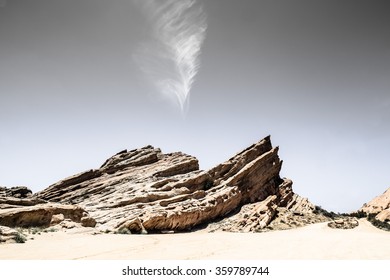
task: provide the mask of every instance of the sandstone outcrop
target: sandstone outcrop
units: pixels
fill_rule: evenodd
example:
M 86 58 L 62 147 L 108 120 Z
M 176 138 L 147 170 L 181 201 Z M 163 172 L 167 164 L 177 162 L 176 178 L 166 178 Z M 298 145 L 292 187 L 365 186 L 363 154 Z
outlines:
M 0 198 L 0 225 L 8 227 L 48 227 L 57 223 L 68 220 L 79 224 L 83 226 L 94 226 L 94 221 L 82 207 L 75 205 L 65 205 L 57 203 L 48 203 L 42 199 L 25 195 L 32 192 L 25 187 L 21 188 L 23 189 L 9 188 L 11 189 L 3 188 L 3 192 Z M 62 215 L 63 219 L 59 220 L 57 215 Z M 10 194 L 12 196 L 6 196 Z
M 378 220 L 382 222 L 386 222 L 390 224 L 390 209 L 388 208 L 384 210 L 378 213 L 378 214 L 374 217 Z
M 26 240 L 26 236 L 14 229 L 8 227 L 2 226 L 0 226 L 0 243 L 16 243 L 14 242 L 20 243 L 24 243 Z
M 316 208 L 314 204 L 292 192 L 292 181 L 286 179 L 279 187 L 277 194 L 268 197 L 262 201 L 245 205 L 241 208 L 239 212 L 234 214 L 227 218 L 213 224 L 209 226 L 210 231 L 220 230 L 234 232 L 260 232 L 274 230 L 283 230 L 303 226 L 314 223 L 325 222 L 331 219 L 321 214 L 316 213 Z
M 129 231 L 133 233 L 150 232 L 183 231 L 230 216 L 236 216 L 240 222 L 239 230 L 248 231 L 256 231 L 269 225 L 282 209 L 294 213 L 313 215 L 314 205 L 293 193 L 290 180 L 280 178 L 279 174 L 282 164 L 278 154 L 278 148 L 272 146 L 269 136 L 262 140 L 239 153 L 227 161 L 207 171 L 200 170 L 197 159 L 181 152 L 166 154 L 151 146 L 129 151 L 124 150 L 105 161 L 101 167 L 78 174 L 63 180 L 34 195 L 33 198 L 58 203 L 82 206 L 97 223 L 97 228 L 103 231 Z
M 358 212 L 362 212 L 366 214 L 367 215 L 375 215 L 375 219 L 376 219 L 382 222 L 390 222 L 390 188 L 388 188 L 383 194 L 376 197 L 369 202 L 364 204 L 358 211 Z

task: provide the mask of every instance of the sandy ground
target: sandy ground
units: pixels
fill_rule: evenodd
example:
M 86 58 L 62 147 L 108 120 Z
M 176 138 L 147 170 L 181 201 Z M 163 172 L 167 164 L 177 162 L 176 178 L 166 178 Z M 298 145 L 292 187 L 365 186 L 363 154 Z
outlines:
M 312 225 L 297 229 L 262 233 L 228 233 L 224 232 L 210 233 L 199 231 L 191 233 L 151 235 L 125 235 L 103 234 L 94 235 L 84 232 L 65 232 L 43 233 L 39 235 L 34 235 L 34 240 L 29 240 L 24 244 L 0 244 L 0 259 L 17 259 L 21 260 L 34 259 L 55 259 L 59 260 L 80 259 L 160 259 L 193 259 L 197 260 L 212 259 L 296 259 L 300 260 L 309 259 L 390 259 L 390 233 L 377 229 L 365 220 L 360 220 L 360 226 L 350 230 L 332 229 L 327 227 L 326 223 Z

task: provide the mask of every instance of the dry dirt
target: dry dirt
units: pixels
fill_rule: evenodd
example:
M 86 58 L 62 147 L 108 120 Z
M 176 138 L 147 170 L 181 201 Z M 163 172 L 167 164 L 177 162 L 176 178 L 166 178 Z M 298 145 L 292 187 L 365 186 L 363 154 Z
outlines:
M 289 230 L 260 233 L 237 233 L 219 232 L 209 233 L 204 230 L 190 233 L 150 235 L 125 235 L 103 234 L 93 235 L 89 232 L 72 231 L 64 232 L 43 233 L 39 235 L 33 235 L 34 240 L 29 240 L 23 244 L 0 244 L 0 259 L 55 259 L 59 260 L 80 259 L 174 259 L 265 259 L 390 259 L 390 233 L 376 228 L 365 220 L 360 220 L 360 225 L 353 229 L 346 230 L 329 228 L 325 223 L 310 225 L 305 227 Z

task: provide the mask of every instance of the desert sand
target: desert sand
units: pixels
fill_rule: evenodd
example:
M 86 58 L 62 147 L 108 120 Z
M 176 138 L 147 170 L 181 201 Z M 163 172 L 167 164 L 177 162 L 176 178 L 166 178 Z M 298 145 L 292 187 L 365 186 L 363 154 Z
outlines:
M 194 260 L 215 259 L 273 259 L 277 260 L 290 259 L 304 260 L 309 259 L 390 259 L 390 233 L 376 228 L 362 218 L 358 227 L 347 230 L 329 228 L 326 223 L 315 224 L 304 227 L 288 230 L 259 233 L 237 233 L 219 232 L 209 233 L 205 230 L 188 233 L 145 235 L 93 234 L 85 230 L 71 230 L 64 232 L 43 233 L 39 235 L 33 235 L 34 239 L 28 241 L 24 244 L 6 244 L 0 245 L 0 259 L 16 259 L 22 260 L 39 259 L 54 259 L 58 260 L 81 259 L 112 259 L 116 260 L 127 259 L 190 259 Z

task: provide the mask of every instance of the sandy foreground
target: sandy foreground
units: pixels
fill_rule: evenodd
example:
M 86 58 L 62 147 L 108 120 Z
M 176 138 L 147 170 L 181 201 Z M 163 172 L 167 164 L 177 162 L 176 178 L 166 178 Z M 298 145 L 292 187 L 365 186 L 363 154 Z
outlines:
M 150 235 L 123 235 L 105 234 L 91 235 L 91 233 L 77 231 L 46 233 L 39 235 L 34 235 L 34 240 L 29 240 L 24 244 L 0 244 L 0 259 L 17 259 L 21 260 L 36 259 L 54 259 L 58 260 L 81 259 L 112 259 L 116 260 L 127 259 L 191 259 L 195 260 L 212 259 L 340 259 L 390 259 L 390 232 L 379 230 L 365 220 L 360 220 L 360 224 L 356 229 L 345 230 L 328 228 L 326 223 L 311 225 L 305 227 L 290 230 L 261 233 L 229 233 L 225 232 L 209 233 L 205 231 L 200 231 L 189 233 Z

